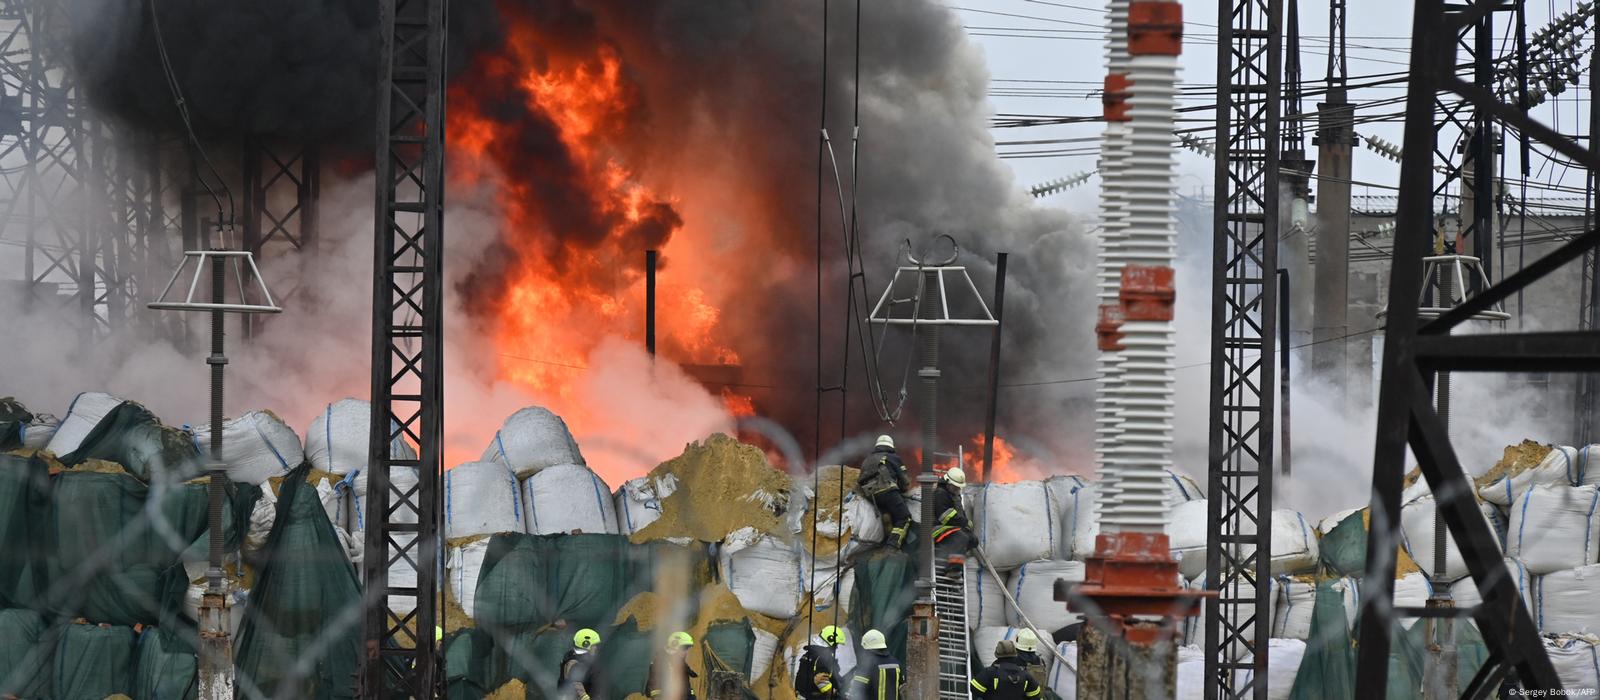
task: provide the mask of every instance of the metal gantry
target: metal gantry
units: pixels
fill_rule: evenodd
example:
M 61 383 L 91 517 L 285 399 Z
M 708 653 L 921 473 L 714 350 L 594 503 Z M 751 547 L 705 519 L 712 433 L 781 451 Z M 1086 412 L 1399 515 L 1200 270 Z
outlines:
M 360 691 L 362 697 L 434 697 L 442 675 L 434 629 L 439 623 L 440 484 L 442 477 L 443 376 L 442 368 L 444 65 L 446 0 L 381 0 L 377 114 L 376 206 L 373 305 L 372 403 L 364 568 L 367 593 Z M 406 459 L 391 448 L 400 440 L 415 446 L 418 459 Z M 410 488 L 390 478 L 396 472 L 415 469 L 417 478 Z
M 1465 471 L 1450 442 L 1444 421 L 1431 402 L 1434 379 L 1439 372 L 1575 372 L 1600 370 L 1600 333 L 1590 330 L 1532 333 L 1451 335 L 1451 330 L 1596 247 L 1600 234 L 1590 230 L 1426 323 L 1419 317 L 1425 258 L 1433 251 L 1434 157 L 1438 152 L 1436 113 L 1441 92 L 1465 98 L 1465 103 L 1594 172 L 1600 156 L 1528 116 L 1521 107 L 1502 103 L 1488 85 L 1457 76 L 1457 47 L 1461 38 L 1502 5 L 1500 0 L 1477 0 L 1467 5 L 1446 6 L 1442 0 L 1420 0 L 1415 4 L 1399 193 L 1375 441 L 1371 522 L 1359 633 L 1355 697 L 1377 697 L 1386 692 L 1391 637 L 1397 618 L 1446 613 L 1392 607 L 1405 452 L 1409 445 L 1483 601 L 1478 606 L 1455 609 L 1475 620 L 1488 649 L 1488 658 L 1463 695 L 1483 698 L 1514 671 L 1524 688 L 1550 690 L 1561 686 L 1535 625 L 1504 564 L 1495 536 L 1477 509 Z
M 299 254 L 302 265 L 316 252 L 317 243 L 318 199 L 320 195 L 320 161 L 317 147 L 313 145 L 278 147 L 253 141 L 245 146 L 242 157 L 243 191 L 242 237 L 244 249 L 249 251 L 259 260 L 277 253 Z M 298 279 L 274 279 L 273 285 L 282 301 L 295 296 L 303 281 Z M 244 316 L 244 330 L 247 337 L 255 333 L 263 319 Z
M 1270 618 L 1269 596 L 1275 372 L 1276 274 L 1277 270 L 1281 84 L 1281 0 L 1230 0 L 1218 6 L 1217 108 L 1209 438 L 1207 588 L 1219 594 L 1206 605 L 1206 699 L 1252 697 L 1264 700 Z

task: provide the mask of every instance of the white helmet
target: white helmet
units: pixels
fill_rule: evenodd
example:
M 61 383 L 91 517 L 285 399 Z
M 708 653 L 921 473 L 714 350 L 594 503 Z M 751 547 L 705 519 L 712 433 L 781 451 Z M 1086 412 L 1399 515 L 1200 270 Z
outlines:
M 896 448 L 893 438 L 889 435 L 885 434 L 879 436 L 876 440 L 875 447 L 886 447 L 892 449 Z
M 944 473 L 944 479 L 950 483 L 958 487 L 963 487 L 966 482 L 965 472 L 959 467 L 952 467 Z
M 1037 647 L 1038 639 L 1035 633 L 1031 629 L 1023 628 L 1017 632 L 1015 640 L 1015 646 L 1019 651 L 1030 652 L 1034 652 Z
M 862 648 L 869 650 L 882 650 L 887 648 L 886 639 L 882 632 L 874 629 L 866 631 L 862 638 Z

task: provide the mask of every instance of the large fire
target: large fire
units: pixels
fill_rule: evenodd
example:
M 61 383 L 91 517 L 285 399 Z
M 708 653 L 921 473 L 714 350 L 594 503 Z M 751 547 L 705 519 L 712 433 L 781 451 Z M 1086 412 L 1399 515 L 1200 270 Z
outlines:
M 718 302 L 701 283 L 710 271 L 686 252 L 685 229 L 701 224 L 683 218 L 677 178 L 652 179 L 647 172 L 655 155 L 632 128 L 643 98 L 630 81 L 616 47 L 600 42 L 580 47 L 546 34 L 537 22 L 503 3 L 506 38 L 503 52 L 482 56 L 452 85 L 448 115 L 449 171 L 453 186 L 489 187 L 498 203 L 503 257 L 487 280 L 476 280 L 475 311 L 488 318 L 500 377 L 525 386 L 582 432 L 604 432 L 606 416 L 584 414 L 567 404 L 597 344 L 609 336 L 642 343 L 645 311 L 645 250 L 661 250 L 662 274 L 657 296 L 658 346 L 663 358 L 683 365 L 738 366 L 741 356 L 721 339 L 727 336 Z M 729 387 L 714 387 L 729 414 L 746 415 L 755 411 L 751 399 Z

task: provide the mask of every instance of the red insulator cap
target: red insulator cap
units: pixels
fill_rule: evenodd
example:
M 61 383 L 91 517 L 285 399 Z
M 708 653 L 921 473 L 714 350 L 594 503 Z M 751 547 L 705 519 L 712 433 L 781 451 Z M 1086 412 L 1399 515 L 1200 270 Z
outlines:
M 1122 306 L 1115 304 L 1106 304 L 1099 307 L 1098 321 L 1095 327 L 1097 338 L 1097 348 L 1102 351 L 1112 352 L 1124 349 L 1121 343 L 1124 336 L 1120 329 L 1124 319 Z
M 1123 122 L 1130 121 L 1128 100 L 1131 93 L 1131 82 L 1126 74 L 1111 73 L 1104 80 L 1102 97 L 1103 109 L 1103 119 L 1108 122 Z
M 1128 265 L 1123 268 L 1119 295 L 1124 319 L 1128 321 L 1171 321 L 1174 316 L 1175 292 L 1173 267 Z
M 1129 55 L 1151 55 L 1176 56 L 1181 55 L 1182 41 L 1182 6 L 1179 2 L 1136 0 L 1130 3 L 1128 24 L 1129 40 Z

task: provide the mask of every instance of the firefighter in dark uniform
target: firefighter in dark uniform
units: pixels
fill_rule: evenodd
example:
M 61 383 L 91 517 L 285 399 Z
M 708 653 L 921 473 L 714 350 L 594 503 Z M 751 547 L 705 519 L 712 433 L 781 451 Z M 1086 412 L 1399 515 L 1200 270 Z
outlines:
M 903 461 L 896 453 L 893 438 L 888 435 L 880 435 L 877 439 L 874 449 L 863 462 L 858 476 L 857 491 L 872 502 L 881 513 L 889 518 L 890 524 L 888 543 L 897 549 L 903 546 L 909 531 L 912 517 L 903 494 L 912 486 Z
M 832 624 L 823 628 L 820 635 L 823 645 L 807 645 L 798 667 L 794 681 L 795 692 L 799 700 L 834 700 L 842 696 L 840 685 L 845 679 L 841 678 L 834 650 L 845 641 L 845 632 Z
M 847 698 L 851 700 L 901 700 L 905 679 L 903 668 L 899 661 L 889 654 L 885 637 L 881 631 L 874 629 L 862 634 L 862 647 L 864 652 L 853 671 Z
M 961 498 L 961 489 L 965 484 L 964 471 L 959 467 L 952 467 L 943 474 L 933 493 L 933 510 L 936 519 L 933 527 L 932 536 L 935 544 L 936 560 L 943 560 L 953 567 L 964 565 L 965 555 L 975 542 Z
M 1018 661 L 1014 642 L 1005 639 L 997 644 L 995 662 L 969 681 L 973 696 L 982 700 L 1026 700 L 1040 697 L 1043 689 L 1031 678 Z
M 574 636 L 573 649 L 568 651 L 561 661 L 558 687 L 559 697 L 565 700 L 602 700 L 602 696 L 597 687 L 598 675 L 595 670 L 600 636 L 594 630 L 586 628 L 578 631 Z
M 1048 683 L 1048 670 L 1045 662 L 1038 652 L 1039 639 L 1032 629 L 1025 628 L 1018 630 L 1015 641 L 1018 662 L 1035 682 L 1042 687 Z
M 694 644 L 693 637 L 685 631 L 677 631 L 670 636 L 664 652 L 664 656 L 653 661 L 649 671 L 646 689 L 648 698 L 664 700 L 695 700 L 696 696 L 693 686 L 693 679 L 697 678 L 697 674 L 689 667 L 687 653 Z M 667 681 L 675 673 L 679 679 L 675 694 L 668 694 Z

